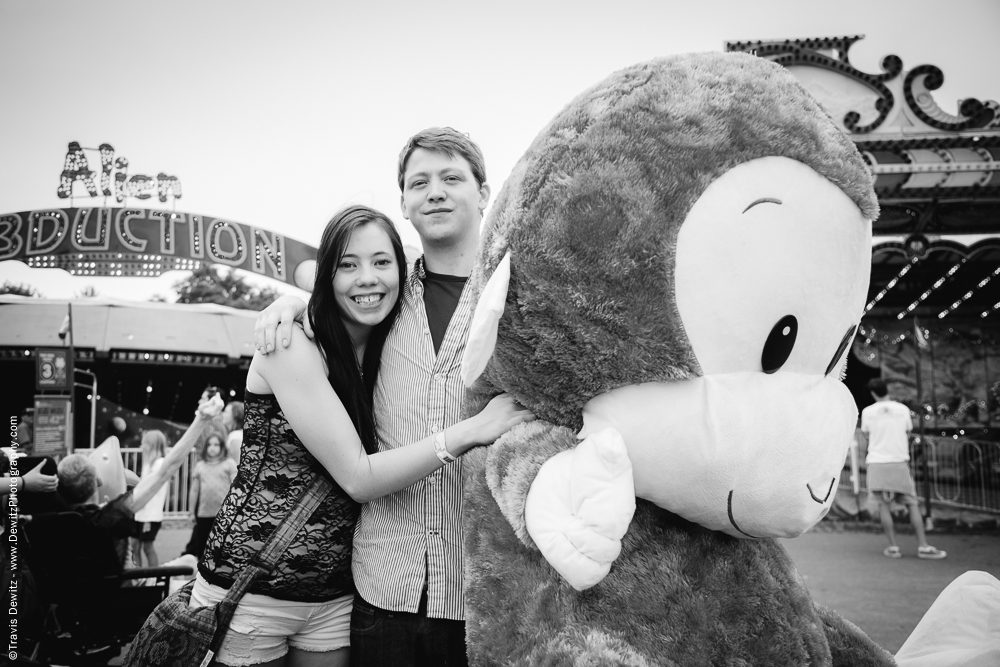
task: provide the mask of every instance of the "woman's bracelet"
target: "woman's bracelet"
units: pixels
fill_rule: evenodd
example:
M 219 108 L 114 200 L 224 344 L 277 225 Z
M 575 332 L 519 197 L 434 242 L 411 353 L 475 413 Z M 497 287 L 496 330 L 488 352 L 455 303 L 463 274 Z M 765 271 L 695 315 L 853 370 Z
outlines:
M 433 444 L 435 453 L 440 460 L 446 465 L 457 460 L 447 449 L 446 444 L 445 431 L 441 431 L 433 435 Z

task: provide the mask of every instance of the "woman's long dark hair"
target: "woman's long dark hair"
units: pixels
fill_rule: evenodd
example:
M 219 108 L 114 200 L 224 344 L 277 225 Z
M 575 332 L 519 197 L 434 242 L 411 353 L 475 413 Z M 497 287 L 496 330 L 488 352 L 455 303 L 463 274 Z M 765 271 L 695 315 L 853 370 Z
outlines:
M 315 283 L 308 306 L 308 315 L 318 343 L 327 363 L 329 381 L 351 418 L 366 452 L 372 454 L 379 449 L 373 405 L 374 390 L 384 343 L 399 311 L 406 277 L 406 260 L 401 240 L 392 222 L 383 213 L 367 207 L 356 205 L 341 210 L 330 221 L 324 231 L 318 252 Z M 355 230 L 367 224 L 375 224 L 386 232 L 392 245 L 399 273 L 399 295 L 386 318 L 373 328 L 366 346 L 360 372 L 356 361 L 353 342 L 343 323 L 341 310 L 336 301 L 333 286 L 333 278 Z

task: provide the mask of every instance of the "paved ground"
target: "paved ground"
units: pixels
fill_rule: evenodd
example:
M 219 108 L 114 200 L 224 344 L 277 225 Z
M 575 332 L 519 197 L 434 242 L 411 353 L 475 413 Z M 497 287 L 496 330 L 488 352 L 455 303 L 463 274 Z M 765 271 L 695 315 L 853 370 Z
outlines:
M 897 538 L 905 557 L 898 559 L 885 558 L 881 552 L 888 543 L 878 529 L 837 531 L 824 523 L 799 538 L 781 541 L 792 557 L 814 599 L 833 609 L 868 633 L 871 638 L 891 652 L 897 651 L 943 588 L 956 577 L 969 570 L 981 570 L 1000 578 L 1000 534 L 930 534 L 928 538 L 932 544 L 948 552 L 948 557 L 940 561 L 921 560 L 916 557 L 916 541 L 912 534 L 901 534 Z M 190 528 L 179 522 L 167 523 L 156 541 L 159 556 L 163 562 L 178 556 L 189 539 Z
M 179 521 L 171 521 L 165 523 L 158 534 L 155 543 L 158 556 L 161 562 L 170 560 L 179 556 L 189 540 L 192 527 L 191 522 Z
M 985 571 L 1000 579 L 1000 536 L 967 534 L 929 534 L 928 542 L 948 552 L 948 558 L 938 561 L 921 560 L 916 557 L 916 539 L 911 535 L 899 535 L 897 539 L 905 556 L 900 559 L 888 559 L 881 552 L 888 543 L 880 532 L 819 532 L 813 531 L 795 539 L 782 541 L 803 577 L 814 600 L 833 609 L 868 633 L 871 638 L 891 652 L 897 651 L 942 589 L 960 574 L 970 570 Z

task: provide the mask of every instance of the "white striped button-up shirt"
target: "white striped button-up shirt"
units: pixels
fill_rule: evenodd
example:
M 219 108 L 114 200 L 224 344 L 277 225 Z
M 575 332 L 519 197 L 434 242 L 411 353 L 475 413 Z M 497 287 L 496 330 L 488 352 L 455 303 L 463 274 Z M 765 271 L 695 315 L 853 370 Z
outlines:
M 426 580 L 428 617 L 464 620 L 462 519 L 463 499 L 462 459 L 457 460 L 411 486 L 363 504 L 355 533 L 352 570 L 358 593 L 371 604 L 383 609 L 416 613 Z M 374 402 L 381 449 L 391 449 L 413 443 L 442 430 L 460 420 L 464 388 L 459 371 L 475 304 L 470 290 L 464 289 L 436 356 L 423 299 L 423 262 L 421 257 L 412 268 L 403 289 L 401 311 L 383 351 Z

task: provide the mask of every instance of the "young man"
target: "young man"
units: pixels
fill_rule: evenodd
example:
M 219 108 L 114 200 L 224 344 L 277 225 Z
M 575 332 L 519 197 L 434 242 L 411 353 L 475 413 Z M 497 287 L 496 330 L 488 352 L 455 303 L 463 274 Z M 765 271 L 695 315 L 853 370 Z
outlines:
M 890 504 L 895 499 L 908 507 L 910 520 L 918 540 L 918 557 L 925 559 L 943 559 L 947 553 L 928 545 L 919 511 L 914 482 L 908 468 L 909 454 L 908 432 L 912 429 L 910 411 L 906 406 L 890 399 L 885 381 L 875 378 L 867 384 L 875 403 L 863 409 L 861 416 L 861 431 L 868 437 L 868 450 L 866 458 L 868 490 L 877 498 L 882 526 L 890 545 L 883 552 L 886 557 L 900 558 L 902 554 L 896 542 Z
M 490 195 L 482 153 L 474 141 L 450 128 L 430 128 L 412 136 L 399 155 L 398 174 L 402 213 L 420 235 L 424 253 L 415 263 L 404 287 L 400 316 L 385 344 L 375 398 L 375 409 L 382 449 L 391 449 L 440 432 L 460 420 L 464 388 L 460 375 L 460 366 L 475 304 L 471 292 L 464 289 L 477 253 L 482 216 Z M 357 590 L 352 617 L 351 659 L 352 665 L 467 665 L 464 621 L 462 513 L 463 483 L 460 459 L 412 486 L 363 505 L 354 540 L 353 573 Z M 294 297 L 284 297 L 260 314 L 255 329 L 255 342 L 261 351 L 272 351 L 277 340 L 287 347 L 293 320 L 305 311 L 305 304 Z

